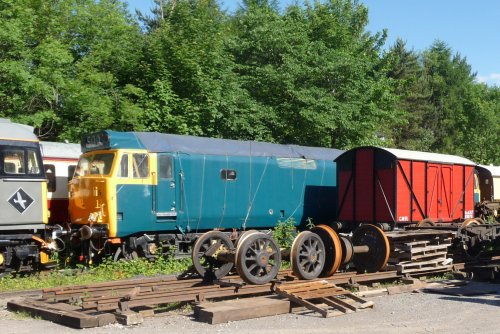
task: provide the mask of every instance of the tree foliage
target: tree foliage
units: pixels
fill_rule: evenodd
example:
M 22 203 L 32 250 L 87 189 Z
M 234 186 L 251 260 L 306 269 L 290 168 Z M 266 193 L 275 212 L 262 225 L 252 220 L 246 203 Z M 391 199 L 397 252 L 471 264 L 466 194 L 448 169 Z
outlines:
M 5 0 L 0 3 L 0 116 L 35 126 L 42 139 L 77 141 L 82 134 L 102 129 L 153 131 L 331 147 L 346 149 L 361 145 L 378 145 L 463 155 L 477 162 L 500 164 L 498 141 L 500 133 L 500 90 L 478 83 L 467 60 L 442 41 L 437 41 L 424 51 L 408 50 L 405 42 L 399 40 L 384 52 L 387 31 L 367 33 L 368 9 L 356 0 L 303 1 L 280 10 L 276 0 L 245 0 L 237 11 L 229 13 L 222 11 L 217 0 L 157 0 L 150 14 L 130 15 L 123 0 L 65 0 L 53 1 L 31 0 Z

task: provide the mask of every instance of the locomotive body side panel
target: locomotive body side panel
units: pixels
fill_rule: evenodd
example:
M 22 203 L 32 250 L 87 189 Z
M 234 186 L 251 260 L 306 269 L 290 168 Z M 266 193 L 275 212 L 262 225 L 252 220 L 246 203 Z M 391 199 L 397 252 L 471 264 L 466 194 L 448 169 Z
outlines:
M 265 155 L 267 151 L 243 153 L 235 151 L 235 155 L 216 154 L 220 149 L 209 139 L 175 136 L 156 134 L 146 134 L 105 132 L 84 141 L 93 145 L 94 149 L 86 149 L 80 160 L 75 177 L 71 182 L 70 210 L 72 223 L 76 225 L 105 226 L 109 238 L 135 236 L 150 232 L 161 233 L 177 233 L 198 232 L 216 229 L 230 229 L 269 228 L 289 218 L 295 219 L 296 225 L 305 224 L 308 217 L 315 223 L 333 221 L 336 208 L 336 176 L 335 163 L 331 160 L 312 159 L 299 155 L 286 146 L 271 147 L 286 156 Z M 201 148 L 185 146 L 190 143 L 203 144 L 207 142 L 212 154 L 203 154 Z M 245 148 L 246 143 L 231 141 L 230 150 L 239 145 Z M 161 143 L 172 139 L 176 148 Z M 86 173 L 82 174 L 79 170 L 84 164 Z M 259 149 L 261 143 L 253 144 Z M 143 144 L 143 139 L 152 141 Z M 228 144 L 217 139 L 222 144 Z

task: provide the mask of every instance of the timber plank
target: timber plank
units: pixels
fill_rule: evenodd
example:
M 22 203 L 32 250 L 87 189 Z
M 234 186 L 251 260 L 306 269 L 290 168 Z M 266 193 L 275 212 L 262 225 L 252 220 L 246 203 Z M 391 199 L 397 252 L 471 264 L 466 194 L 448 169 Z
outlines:
M 273 296 L 265 296 L 263 297 L 256 297 L 212 303 L 202 303 L 196 306 L 194 311 L 195 317 L 198 321 L 205 322 L 212 324 L 216 324 L 225 323 L 231 321 L 243 320 L 275 315 L 289 313 L 290 311 L 290 301 Z
M 38 316 L 45 320 L 65 325 L 66 326 L 80 329 L 96 327 L 107 325 L 116 321 L 115 317 L 111 314 L 107 313 L 99 313 L 89 314 L 78 311 L 78 307 L 71 307 L 71 305 L 65 304 L 50 304 L 43 301 L 31 299 L 27 299 L 22 301 L 14 301 L 8 302 L 7 307 L 10 311 L 19 311 L 26 312 L 33 316 Z

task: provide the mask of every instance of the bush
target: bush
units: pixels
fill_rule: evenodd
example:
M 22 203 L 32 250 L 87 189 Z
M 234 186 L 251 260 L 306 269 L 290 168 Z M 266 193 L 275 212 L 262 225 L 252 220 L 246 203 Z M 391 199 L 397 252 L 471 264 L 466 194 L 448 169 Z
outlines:
M 294 239 L 296 235 L 295 220 L 291 218 L 284 221 L 278 221 L 278 223 L 275 227 L 273 231 L 273 237 L 278 244 L 282 248 L 291 248 Z

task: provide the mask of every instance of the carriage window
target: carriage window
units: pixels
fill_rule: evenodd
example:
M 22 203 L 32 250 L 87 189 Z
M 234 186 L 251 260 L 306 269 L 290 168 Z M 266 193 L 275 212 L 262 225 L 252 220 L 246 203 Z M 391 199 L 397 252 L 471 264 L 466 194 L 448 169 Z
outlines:
M 38 174 L 40 173 L 40 169 L 36 153 L 34 150 L 28 150 L 28 174 Z
M 48 180 L 47 187 L 48 192 L 55 192 L 56 190 L 56 179 L 55 166 L 50 164 L 46 164 L 45 166 L 44 164 L 44 168 L 47 179 Z
M 134 153 L 132 161 L 133 165 L 133 177 L 136 178 L 144 178 L 148 176 L 149 169 L 148 156 L 147 154 L 138 153 Z
M 235 170 L 224 170 L 226 169 L 222 170 L 221 171 L 220 175 L 223 180 L 236 180 L 236 177 L 237 175 Z
M 4 150 L 4 172 L 7 174 L 25 174 L 24 167 L 24 150 Z
M 128 158 L 128 154 L 124 154 L 121 159 L 120 163 L 120 167 L 118 171 L 118 177 L 128 177 L 128 163 L 129 159 Z
M 169 179 L 172 178 L 172 158 L 169 156 L 161 155 L 159 158 L 159 168 L 160 166 L 159 174 L 160 178 L 165 178 Z
M 68 167 L 68 182 L 73 179 L 74 173 L 75 175 L 76 165 L 71 165 L 69 166 Z

